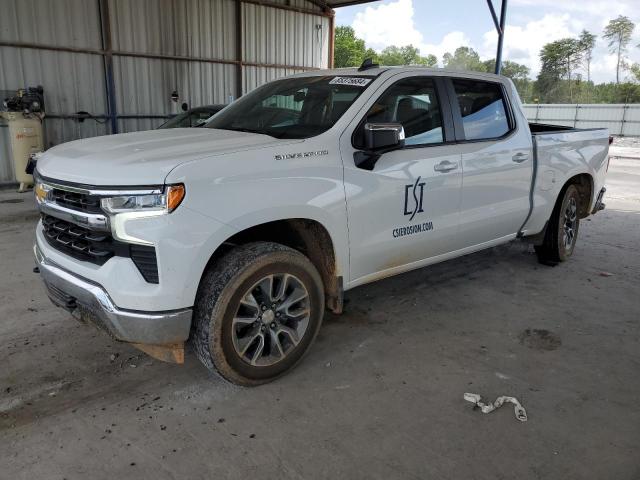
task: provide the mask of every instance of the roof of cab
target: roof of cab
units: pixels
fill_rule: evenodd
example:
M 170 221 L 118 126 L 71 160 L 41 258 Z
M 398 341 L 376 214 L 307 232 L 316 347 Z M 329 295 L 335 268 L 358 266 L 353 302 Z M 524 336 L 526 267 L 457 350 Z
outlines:
M 394 73 L 413 72 L 418 71 L 431 72 L 441 74 L 448 74 L 453 77 L 466 78 L 476 78 L 480 77 L 494 80 L 503 81 L 506 77 L 490 73 L 447 69 L 419 66 L 381 66 L 377 67 L 369 68 L 361 71 L 357 67 L 318 70 L 312 70 L 297 74 L 292 76 L 300 77 L 309 76 L 347 76 L 376 77 L 387 71 L 393 71 Z

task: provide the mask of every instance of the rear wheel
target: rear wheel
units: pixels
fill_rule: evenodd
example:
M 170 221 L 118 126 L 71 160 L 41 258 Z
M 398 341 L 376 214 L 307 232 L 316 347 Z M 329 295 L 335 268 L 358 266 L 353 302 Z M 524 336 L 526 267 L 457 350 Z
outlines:
M 255 385 L 271 381 L 295 366 L 310 347 L 320 327 L 324 311 L 324 296 L 321 278 L 313 264 L 301 253 L 279 244 L 264 242 L 259 242 L 238 247 L 228 253 L 207 270 L 202 279 L 194 312 L 194 329 L 192 340 L 198 357 L 207 368 L 217 372 L 230 381 L 242 385 Z
M 575 185 L 569 185 L 565 191 L 563 196 L 557 202 L 548 225 L 543 244 L 535 247 L 538 258 L 541 263 L 554 265 L 560 262 L 566 261 L 572 254 L 574 250 L 577 238 L 579 227 L 579 214 L 580 198 L 579 193 Z

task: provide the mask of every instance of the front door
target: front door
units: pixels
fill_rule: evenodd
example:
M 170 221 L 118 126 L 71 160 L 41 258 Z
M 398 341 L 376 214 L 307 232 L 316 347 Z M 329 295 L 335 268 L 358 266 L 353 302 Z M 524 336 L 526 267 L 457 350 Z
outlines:
M 390 78 L 379 94 L 365 106 L 366 113 L 354 129 L 341 137 L 341 151 L 345 168 L 344 178 L 349 226 L 350 254 L 350 277 L 352 286 L 409 269 L 412 264 L 453 250 L 457 230 L 462 174 L 460 153 L 455 146 L 445 144 L 448 139 L 454 139 L 448 101 L 442 82 L 436 77 L 418 77 L 414 75 L 402 74 Z M 354 164 L 353 153 L 364 147 L 363 127 L 366 122 L 375 123 L 395 122 L 403 125 L 406 137 L 404 148 L 383 154 L 371 171 L 359 168 Z

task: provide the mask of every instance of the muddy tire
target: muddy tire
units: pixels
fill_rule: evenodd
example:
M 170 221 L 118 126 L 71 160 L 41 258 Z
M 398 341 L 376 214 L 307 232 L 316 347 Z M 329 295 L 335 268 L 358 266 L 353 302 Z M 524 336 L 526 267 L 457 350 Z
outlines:
M 569 259 L 573 253 L 578 235 L 579 225 L 580 198 L 579 193 L 575 185 L 569 185 L 556 203 L 546 231 L 543 244 L 535 247 L 539 262 L 548 265 L 555 265 Z
M 276 243 L 258 242 L 236 247 L 214 262 L 205 272 L 200 284 L 195 305 L 191 342 L 200 361 L 210 370 L 239 385 L 252 386 L 272 381 L 294 367 L 309 349 L 319 331 L 324 313 L 324 290 L 320 275 L 309 259 L 298 251 Z

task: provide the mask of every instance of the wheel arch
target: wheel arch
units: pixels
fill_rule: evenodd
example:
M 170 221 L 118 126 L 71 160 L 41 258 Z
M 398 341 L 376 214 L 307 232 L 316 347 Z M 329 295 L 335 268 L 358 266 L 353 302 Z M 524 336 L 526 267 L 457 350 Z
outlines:
M 236 232 L 219 245 L 211 255 L 204 270 L 205 271 L 222 256 L 236 246 L 258 241 L 267 241 L 283 244 L 300 252 L 309 258 L 320 274 L 323 281 L 327 308 L 335 313 L 341 313 L 343 305 L 343 280 L 336 252 L 336 244 L 329 231 L 323 224 L 316 220 L 307 218 L 287 218 L 264 222 L 259 224 L 248 226 Z
M 578 191 L 580 198 L 579 213 L 579 217 L 582 218 L 589 216 L 591 209 L 591 205 L 593 201 L 594 185 L 594 181 L 593 176 L 589 173 L 579 173 L 569 178 L 562 187 L 558 195 L 556 202 L 560 202 L 569 185 L 575 185 Z
M 535 245 L 541 245 L 545 237 L 548 226 L 552 216 L 555 211 L 557 206 L 562 200 L 567 189 L 571 185 L 575 185 L 580 196 L 580 203 L 579 218 L 584 218 L 590 214 L 590 206 L 593 201 L 594 178 L 589 172 L 576 172 L 566 180 L 555 196 L 555 200 L 548 207 L 549 209 L 544 218 L 544 224 L 541 229 L 532 234 L 524 235 L 524 238 L 529 242 Z

